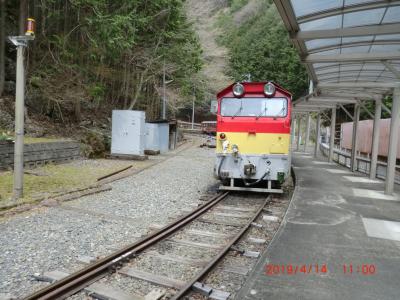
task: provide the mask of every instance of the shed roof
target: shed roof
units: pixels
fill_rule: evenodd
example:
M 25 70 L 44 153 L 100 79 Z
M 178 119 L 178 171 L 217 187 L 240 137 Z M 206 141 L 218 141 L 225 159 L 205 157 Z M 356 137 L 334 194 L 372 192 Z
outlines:
M 391 93 L 393 87 L 400 87 L 400 1 L 342 0 L 274 0 L 282 19 L 314 85 L 314 93 L 310 96 L 297 99 L 295 108 L 301 111 L 300 107 L 305 111 L 311 105 L 310 111 L 314 110 L 327 109 L 317 103 L 335 105 L 335 100 L 343 97 L 351 99 L 361 98 L 373 100 L 384 95 Z

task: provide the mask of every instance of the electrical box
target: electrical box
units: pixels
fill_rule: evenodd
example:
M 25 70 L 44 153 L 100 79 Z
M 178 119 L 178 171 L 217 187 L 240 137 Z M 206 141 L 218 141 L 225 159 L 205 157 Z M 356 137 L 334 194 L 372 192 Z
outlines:
M 146 150 L 160 151 L 160 153 L 164 153 L 168 152 L 169 148 L 169 122 L 156 122 L 154 123 L 146 123 Z
M 112 131 L 111 154 L 120 155 L 144 155 L 146 139 L 145 111 L 121 110 L 113 110 L 112 115 Z
M 165 122 L 166 123 L 159 123 L 159 135 L 160 147 L 160 151 L 161 153 L 165 153 L 168 152 L 169 148 L 169 123 Z
M 158 124 L 154 123 L 146 123 L 146 145 L 145 149 L 147 150 L 156 151 L 160 151 L 159 139 L 159 135 Z

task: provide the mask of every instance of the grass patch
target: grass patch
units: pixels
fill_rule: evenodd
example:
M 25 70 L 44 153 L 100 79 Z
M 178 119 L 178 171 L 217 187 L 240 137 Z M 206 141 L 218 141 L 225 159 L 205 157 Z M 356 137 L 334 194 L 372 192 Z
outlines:
M 66 139 L 53 138 L 49 137 L 48 138 L 42 137 L 38 138 L 32 137 L 24 137 L 24 142 L 25 144 L 40 143 L 46 143 L 53 142 L 66 141 Z
M 21 203 L 30 203 L 36 199 L 48 196 L 53 196 L 66 191 L 78 188 L 86 187 L 97 182 L 97 178 L 131 165 L 133 161 L 125 161 L 101 160 L 91 160 L 75 161 L 68 164 L 56 165 L 49 165 L 29 170 L 41 176 L 29 174 L 24 174 L 24 198 L 19 201 Z M 10 171 L 0 173 L 0 206 L 8 204 L 12 196 L 13 184 L 13 173 Z
M 24 136 L 24 144 L 41 143 L 55 142 L 62 141 L 66 141 L 70 140 L 65 138 L 47 137 L 34 137 Z M 5 129 L 0 128 L 0 141 L 7 140 L 14 140 L 15 136 L 14 132 L 3 130 Z

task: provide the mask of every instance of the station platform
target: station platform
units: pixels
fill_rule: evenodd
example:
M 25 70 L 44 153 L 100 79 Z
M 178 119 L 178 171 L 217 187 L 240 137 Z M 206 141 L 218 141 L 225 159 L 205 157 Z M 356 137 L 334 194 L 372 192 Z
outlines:
M 342 299 L 375 299 L 400 299 L 400 193 L 397 186 L 395 196 L 384 196 L 384 182 L 379 180 L 371 180 L 364 175 L 355 173 L 334 163 L 328 163 L 326 158 L 315 159 L 311 154 L 295 152 L 293 156 L 293 164 L 297 182 L 291 203 L 279 230 L 243 287 L 235 299 L 319 299 Z

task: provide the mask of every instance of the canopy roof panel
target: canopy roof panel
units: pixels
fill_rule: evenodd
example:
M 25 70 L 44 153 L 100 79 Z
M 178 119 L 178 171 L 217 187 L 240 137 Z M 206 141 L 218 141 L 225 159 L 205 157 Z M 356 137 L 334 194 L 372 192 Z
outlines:
M 329 90 L 323 85 L 330 84 L 336 84 L 336 89 L 347 89 L 355 84 L 359 87 L 368 90 L 379 86 L 381 94 L 390 93 L 392 88 L 400 85 L 400 0 L 312 0 L 274 0 L 280 14 L 298 52 L 319 94 L 329 94 Z

